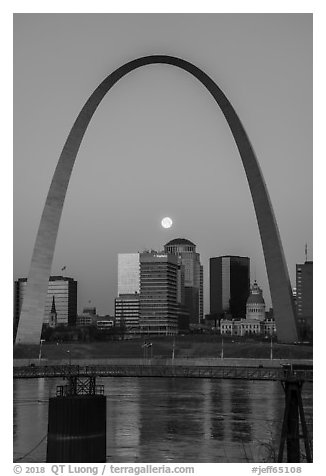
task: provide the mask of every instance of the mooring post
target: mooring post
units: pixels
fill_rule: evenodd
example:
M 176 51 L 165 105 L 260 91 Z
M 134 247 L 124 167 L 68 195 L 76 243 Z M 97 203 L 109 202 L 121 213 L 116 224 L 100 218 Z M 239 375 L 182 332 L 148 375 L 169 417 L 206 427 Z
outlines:
M 298 399 L 298 395 L 301 390 L 301 385 L 299 385 L 299 382 L 285 382 L 285 392 L 290 394 L 290 397 L 288 401 L 289 408 L 288 412 L 287 425 L 287 461 L 291 463 L 292 462 L 300 462 L 300 452 L 299 429 L 299 422 Z
M 106 398 L 104 394 L 104 386 L 95 384 L 95 375 L 80 379 L 78 375 L 67 375 L 68 385 L 57 387 L 57 396 L 49 399 L 48 433 L 46 462 L 65 463 L 63 462 L 87 463 L 91 462 L 96 463 L 106 462 Z
M 306 424 L 301 394 L 303 381 L 295 377 L 295 373 L 291 371 L 286 371 L 286 379 L 282 382 L 282 386 L 285 392 L 285 406 L 278 457 L 278 462 L 282 462 L 285 443 L 287 443 L 287 462 L 292 463 L 296 463 L 300 462 L 300 419 L 301 423 L 307 462 L 312 462 L 312 458 L 310 448 L 309 436 Z

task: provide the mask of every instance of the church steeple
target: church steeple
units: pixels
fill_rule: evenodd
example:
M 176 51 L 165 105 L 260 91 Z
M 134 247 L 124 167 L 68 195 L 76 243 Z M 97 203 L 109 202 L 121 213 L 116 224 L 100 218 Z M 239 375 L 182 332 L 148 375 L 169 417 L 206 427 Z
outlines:
M 55 296 L 53 294 L 52 305 L 51 310 L 51 314 L 54 313 L 56 314 L 55 300 Z
M 57 314 L 55 304 L 55 297 L 53 294 L 52 305 L 51 310 L 49 318 L 49 326 L 52 327 L 56 327 L 57 323 Z

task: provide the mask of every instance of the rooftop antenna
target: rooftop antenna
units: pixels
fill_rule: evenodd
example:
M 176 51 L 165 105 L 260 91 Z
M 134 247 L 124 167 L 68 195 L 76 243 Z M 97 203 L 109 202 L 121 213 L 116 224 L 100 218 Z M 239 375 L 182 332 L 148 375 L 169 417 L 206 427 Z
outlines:
M 307 242 L 305 245 L 305 262 L 307 262 Z

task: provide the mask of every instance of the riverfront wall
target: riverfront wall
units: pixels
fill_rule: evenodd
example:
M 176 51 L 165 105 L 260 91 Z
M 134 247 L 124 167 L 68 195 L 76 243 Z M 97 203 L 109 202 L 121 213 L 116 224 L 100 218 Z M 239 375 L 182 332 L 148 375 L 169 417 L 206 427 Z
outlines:
M 71 359 L 71 365 L 88 366 L 101 366 L 105 365 L 130 366 L 148 365 L 187 366 L 228 366 L 251 367 L 256 367 L 260 365 L 274 368 L 288 363 L 304 365 L 313 365 L 313 359 L 252 359 L 230 358 L 217 359 L 215 358 L 177 358 L 173 360 L 171 359 L 138 359 L 117 358 L 113 359 Z M 66 365 L 68 364 L 67 360 L 29 359 L 13 359 L 14 367 L 18 367 L 34 365 L 39 365 L 44 366 L 49 365 L 53 366 L 58 365 Z

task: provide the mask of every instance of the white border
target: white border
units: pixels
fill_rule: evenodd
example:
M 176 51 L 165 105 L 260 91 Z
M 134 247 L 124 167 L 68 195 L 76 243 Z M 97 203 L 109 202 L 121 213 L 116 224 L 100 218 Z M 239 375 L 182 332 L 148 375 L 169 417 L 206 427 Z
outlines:
M 187 2 L 167 0 L 163 2 L 135 1 L 105 1 L 93 0 L 88 2 L 82 1 L 18 1 L 3 2 L 1 6 L 0 32 L 1 38 L 1 80 L 2 102 L 5 106 L 2 110 L 2 143 L 6 144 L 2 148 L 1 173 L 2 179 L 1 196 L 3 224 L 1 233 L 2 243 L 2 262 L 4 266 L 1 276 L 2 303 L 6 304 L 1 317 L 8 324 L 8 332 L 3 331 L 1 348 L 3 389 L 5 400 L 2 406 L 7 416 L 3 423 L 4 432 L 2 440 L 3 450 L 2 455 L 6 454 L 10 462 L 2 461 L 3 474 L 12 474 L 12 438 L 9 430 L 12 425 L 12 387 L 11 383 L 12 373 L 11 367 L 7 365 L 12 354 L 11 327 L 13 279 L 12 266 L 12 196 L 13 192 L 12 159 L 13 154 L 12 111 L 13 80 L 12 71 L 12 13 L 180 13 L 314 13 L 314 19 L 314 235 L 315 273 L 314 290 L 315 296 L 322 298 L 324 289 L 321 271 L 323 268 L 322 251 L 324 243 L 323 225 L 325 213 L 324 206 L 325 198 L 321 191 L 325 186 L 325 168 L 319 164 L 325 161 L 325 147 L 322 141 L 325 134 L 324 108 L 325 104 L 324 90 L 326 83 L 324 71 L 325 53 L 325 32 L 326 28 L 325 7 L 322 1 L 285 0 L 265 1 L 214 1 Z M 323 345 L 325 311 L 315 298 L 315 336 L 314 349 L 315 365 L 314 400 L 315 416 L 317 406 L 321 411 L 314 423 L 319 427 L 314 433 L 314 464 L 303 466 L 302 474 L 322 474 L 323 439 L 321 435 L 325 412 L 324 405 L 319 405 L 324 396 L 325 387 L 323 380 L 324 369 L 318 372 L 323 359 L 318 357 Z M 250 474 L 252 464 L 237 464 L 230 463 L 217 465 L 225 475 L 237 473 Z M 198 465 L 196 474 L 208 474 L 215 472 L 216 464 Z

